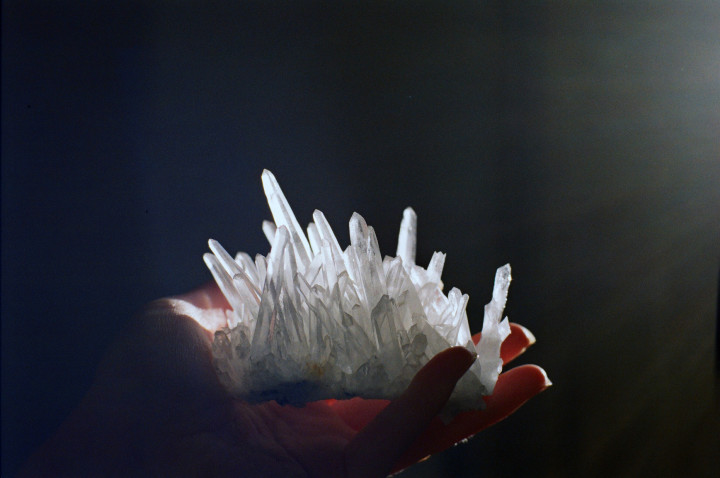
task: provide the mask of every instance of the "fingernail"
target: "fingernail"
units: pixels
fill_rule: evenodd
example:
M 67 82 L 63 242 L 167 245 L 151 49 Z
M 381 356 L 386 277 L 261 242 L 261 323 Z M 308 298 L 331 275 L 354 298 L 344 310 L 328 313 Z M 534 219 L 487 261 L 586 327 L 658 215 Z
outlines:
M 520 327 L 528 341 L 528 344 L 531 345 L 535 343 L 536 339 L 534 335 L 530 330 L 523 326 L 519 324 L 516 324 Z
M 544 377 L 545 381 L 545 388 L 547 388 L 553 385 L 553 384 L 549 378 L 545 370 L 540 367 L 539 367 Z

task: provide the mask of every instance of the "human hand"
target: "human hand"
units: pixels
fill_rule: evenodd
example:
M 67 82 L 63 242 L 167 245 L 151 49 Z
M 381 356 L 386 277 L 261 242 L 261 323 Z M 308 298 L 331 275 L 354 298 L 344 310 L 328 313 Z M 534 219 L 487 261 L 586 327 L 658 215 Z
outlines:
M 293 476 L 382 477 L 447 448 L 510 415 L 527 400 L 551 385 L 543 370 L 533 365 L 524 365 L 501 374 L 485 410 L 460 413 L 449 425 L 436 418 L 456 384 L 475 358 L 463 347 L 453 347 L 437 355 L 417 373 L 407 390 L 395 400 L 327 400 L 310 403 L 303 407 L 283 406 L 273 402 L 252 405 L 232 398 L 218 381 L 212 362 L 212 331 L 222 326 L 227 301 L 213 283 L 183 296 L 153 302 L 139 315 L 126 335 L 114 345 L 99 368 L 95 384 L 81 404 L 53 438 L 33 458 L 22 474 L 29 476 L 65 475 L 138 476 Z M 500 351 L 505 364 L 518 356 L 535 340 L 523 328 L 514 324 Z

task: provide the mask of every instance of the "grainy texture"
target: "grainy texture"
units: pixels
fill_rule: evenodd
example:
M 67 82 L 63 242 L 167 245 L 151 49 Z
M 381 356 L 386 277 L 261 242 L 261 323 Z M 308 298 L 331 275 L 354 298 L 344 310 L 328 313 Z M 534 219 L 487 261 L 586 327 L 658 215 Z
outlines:
M 471 297 L 468 309 L 472 331 L 480 330 L 481 305 L 491 289 L 483 273 L 508 260 L 516 272 L 507 314 L 533 331 L 539 340 L 522 359 L 544 365 L 555 385 L 506 421 L 469 442 L 409 470 L 407 476 L 698 476 L 717 475 L 718 392 L 714 364 L 720 227 L 720 83 L 720 5 L 711 1 L 568 2 L 357 2 L 353 7 L 291 2 L 101 2 L 2 1 L 2 476 L 11 476 L 32 449 L 45 439 L 83 396 L 104 350 L 136 309 L 153 299 L 189 290 L 208 278 L 198 258 L 210 236 L 234 250 L 265 251 L 265 239 L 257 226 L 268 217 L 255 181 L 264 166 L 291 180 L 284 186 L 299 217 L 309 217 L 320 204 L 332 224 L 342 224 L 356 208 L 373 222 L 383 251 L 393 249 L 398 212 L 411 203 L 424 223 L 444 226 L 424 232 L 416 254 L 426 264 L 437 244 L 449 255 L 443 274 Z M 306 171 L 325 170 L 324 188 L 306 194 Z M 465 228 L 464 237 L 447 233 Z

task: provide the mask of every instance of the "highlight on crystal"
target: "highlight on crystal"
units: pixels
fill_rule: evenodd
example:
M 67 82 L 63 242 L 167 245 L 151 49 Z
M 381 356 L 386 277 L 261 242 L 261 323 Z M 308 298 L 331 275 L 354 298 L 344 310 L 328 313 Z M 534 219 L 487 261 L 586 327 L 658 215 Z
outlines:
M 441 276 L 446 254 L 435 252 L 427 268 L 415 264 L 417 221 L 415 212 L 409 207 L 403 213 L 395 257 L 382 257 L 374 231 L 357 212 L 350 218 L 350 245 L 342 250 L 322 211 L 316 210 L 306 232 L 301 228 L 273 174 L 266 170 L 262 174 L 262 181 L 274 222 L 264 221 L 262 228 L 272 248 L 266 257 L 258 254 L 254 259 L 242 251 L 233 257 L 215 240 L 208 241 L 212 253 L 206 253 L 203 258 L 232 309 L 227 312 L 227 327 L 216 332 L 213 344 L 215 364 L 221 381 L 237 397 L 250 402 L 271 400 L 298 405 L 321 399 L 358 397 L 393 399 L 406 388 L 417 371 L 435 355 L 449 347 L 461 345 L 478 354 L 476 361 L 457 384 L 444 412 L 451 414 L 485 407 L 481 396 L 491 395 L 502 367 L 499 347 L 510 332 L 508 318 L 501 321 L 511 277 L 509 264 L 497 269 L 491 302 L 485 306 L 481 340 L 474 346 L 467 319 L 468 296 L 454 287 L 445 296 Z

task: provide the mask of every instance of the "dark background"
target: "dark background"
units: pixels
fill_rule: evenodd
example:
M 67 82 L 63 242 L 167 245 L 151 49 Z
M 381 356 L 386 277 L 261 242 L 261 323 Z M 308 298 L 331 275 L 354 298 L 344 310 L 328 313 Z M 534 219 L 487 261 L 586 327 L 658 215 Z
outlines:
M 495 268 L 510 261 L 514 275 L 508 307 L 509 317 L 534 331 L 539 341 L 520 361 L 541 364 L 556 384 L 502 424 L 408 471 L 405 476 L 699 476 L 717 473 L 719 395 L 715 353 L 720 231 L 720 8 L 715 2 L 516 2 L 512 1 L 410 2 L 157 2 L 4 1 L 2 29 L 2 476 L 12 475 L 35 447 L 48 437 L 86 392 L 100 357 L 134 311 L 152 299 L 188 290 L 210 279 L 201 257 L 211 236 L 233 251 L 268 252 L 260 222 L 270 217 L 259 180 L 263 167 L 274 171 L 302 224 L 309 221 L 314 208 L 323 210 L 345 244 L 347 220 L 356 209 L 376 228 L 382 251 L 393 255 L 402 208 L 412 205 L 419 215 L 419 263 L 426 263 L 435 249 L 448 253 L 444 281 L 470 295 L 471 328 L 479 330 L 483 304 L 489 300 Z

